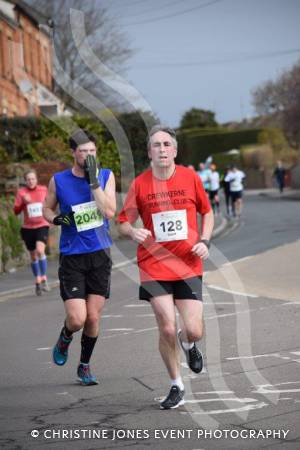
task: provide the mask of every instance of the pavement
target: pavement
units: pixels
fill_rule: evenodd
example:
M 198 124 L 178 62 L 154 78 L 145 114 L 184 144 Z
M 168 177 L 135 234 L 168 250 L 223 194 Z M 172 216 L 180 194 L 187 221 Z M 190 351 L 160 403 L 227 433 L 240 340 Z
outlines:
M 229 290 L 233 292 L 247 294 L 249 298 L 256 298 L 261 297 L 287 301 L 299 302 L 299 278 L 300 256 L 300 238 L 298 241 L 286 244 L 267 250 L 255 255 L 250 255 L 224 264 L 216 270 L 210 271 L 206 273 L 206 283 L 210 286 L 218 286 L 219 289 L 224 291 Z M 264 269 L 257 272 L 258 266 Z
M 271 188 L 267 189 L 256 189 L 246 190 L 245 193 L 246 196 L 257 195 L 264 196 L 276 199 L 289 200 L 294 200 L 299 201 L 300 199 L 300 190 L 297 189 L 287 188 L 284 189 L 283 193 L 280 193 L 278 189 L 274 188 Z
M 6 301 L 7 299 L 21 297 L 27 294 L 34 294 L 35 287 L 33 281 L 30 269 L 27 264 L 27 266 L 12 270 L 8 273 L 4 273 L 0 275 L 0 302 Z M 136 244 L 130 240 L 124 239 L 116 239 L 113 246 L 111 248 L 111 253 L 113 265 L 113 270 L 115 270 L 125 266 L 136 262 Z M 53 289 L 59 285 L 57 274 L 58 268 L 58 262 L 57 258 L 54 259 L 48 258 L 48 280 L 50 288 Z M 215 221 L 215 227 L 213 233 L 213 239 L 217 238 L 225 231 L 227 227 L 231 226 L 227 218 L 226 218 L 221 214 L 216 216 Z

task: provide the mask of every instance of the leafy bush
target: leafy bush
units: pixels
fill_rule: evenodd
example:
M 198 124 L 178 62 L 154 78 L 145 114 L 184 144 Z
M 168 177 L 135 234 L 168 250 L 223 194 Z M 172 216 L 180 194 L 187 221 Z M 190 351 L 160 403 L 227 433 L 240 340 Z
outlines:
M 13 212 L 13 197 L 8 198 L 2 197 L 0 199 L 0 236 L 2 243 L 2 254 L 0 255 L 4 268 L 7 261 L 11 258 L 17 258 L 23 254 L 23 244 L 20 235 L 20 222 Z
M 71 118 L 67 117 L 59 117 L 52 120 L 43 117 L 37 118 L 9 118 L 0 119 L 0 144 L 3 148 L 3 159 L 7 153 L 9 162 L 29 162 L 54 161 L 67 162 L 73 159 L 69 149 L 68 142 L 69 134 L 78 127 L 87 129 L 96 135 L 100 161 L 103 166 L 111 168 L 116 176 L 120 176 L 122 162 L 122 175 L 132 176 L 131 156 L 134 163 L 135 175 L 139 173 L 149 165 L 147 150 L 147 142 L 148 128 L 157 123 L 157 118 L 149 112 L 131 112 L 117 115 L 117 119 L 129 142 L 131 155 L 130 156 L 122 154 L 121 149 L 116 146 L 121 144 L 115 142 L 111 133 L 101 122 L 98 118 L 88 116 L 76 115 Z
M 68 146 L 60 137 L 49 136 L 44 138 L 37 142 L 35 149 L 37 160 L 50 161 L 68 161 L 72 160 L 72 155 Z
M 277 128 L 267 128 L 263 130 L 258 134 L 258 143 L 263 144 L 267 144 L 271 145 L 275 152 L 279 152 L 284 149 L 289 147 L 287 140 L 281 130 Z
M 1 146 L 0 147 L 0 163 L 8 163 L 10 160 L 9 156 L 5 148 Z
M 10 119 L 6 118 L 0 120 L 0 144 L 3 148 L 3 156 L 7 154 L 10 162 L 29 162 L 52 161 L 67 162 L 73 159 L 69 148 L 68 141 L 69 134 L 77 128 L 85 128 L 96 135 L 100 158 L 104 165 L 109 162 L 111 168 L 117 176 L 120 172 L 120 164 L 115 143 L 107 136 L 104 127 L 98 119 L 87 116 L 75 116 L 71 118 L 57 118 L 53 121 L 46 118 L 14 118 Z

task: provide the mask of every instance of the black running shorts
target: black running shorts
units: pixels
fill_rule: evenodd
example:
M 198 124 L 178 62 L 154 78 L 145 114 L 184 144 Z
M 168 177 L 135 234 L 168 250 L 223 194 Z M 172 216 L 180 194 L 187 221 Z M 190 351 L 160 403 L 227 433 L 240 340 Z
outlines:
M 242 190 L 240 191 L 231 191 L 230 194 L 233 202 L 235 202 L 237 200 L 242 198 L 243 191 Z
M 218 189 L 216 190 L 209 191 L 209 197 L 211 201 L 214 200 L 215 196 L 218 195 Z
M 181 299 L 179 300 L 189 299 L 198 300 L 202 301 L 202 276 L 198 276 L 182 280 L 174 281 L 146 281 L 141 283 L 139 291 L 139 296 L 140 300 L 150 301 L 152 297 L 163 296 L 161 295 L 172 294 L 175 301 Z
M 111 266 L 112 266 L 109 247 L 106 249 L 90 253 L 71 255 L 60 255 L 60 264 L 58 273 L 60 284 L 60 293 L 63 300 L 64 301 L 75 298 L 86 299 L 89 294 L 94 294 L 109 298 L 110 288 Z
M 44 243 L 47 244 L 49 230 L 49 226 L 45 226 L 33 229 L 21 228 L 21 237 L 25 244 L 28 251 L 34 251 L 36 248 L 36 242 L 39 241 Z

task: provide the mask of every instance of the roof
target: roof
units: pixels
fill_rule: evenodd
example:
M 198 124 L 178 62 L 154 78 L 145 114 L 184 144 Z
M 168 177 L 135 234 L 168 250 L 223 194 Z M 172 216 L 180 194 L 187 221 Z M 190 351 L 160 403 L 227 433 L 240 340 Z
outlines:
M 6 0 L 15 5 L 16 9 L 20 10 L 20 11 L 30 19 L 37 25 L 44 23 L 46 23 L 48 19 L 48 17 L 44 15 L 28 4 L 22 0 Z

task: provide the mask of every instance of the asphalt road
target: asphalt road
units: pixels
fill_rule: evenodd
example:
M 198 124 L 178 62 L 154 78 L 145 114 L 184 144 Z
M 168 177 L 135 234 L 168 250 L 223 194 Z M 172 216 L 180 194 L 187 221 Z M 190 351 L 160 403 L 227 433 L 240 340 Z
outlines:
M 91 366 L 101 383 L 97 386 L 84 388 L 76 383 L 76 370 L 80 348 L 80 335 L 74 337 L 67 366 L 57 368 L 51 361 L 51 350 L 63 322 L 63 307 L 56 289 L 40 298 L 29 295 L 0 303 L 1 376 L 0 385 L 0 449 L 56 449 L 108 449 L 112 448 L 161 449 L 296 449 L 300 448 L 300 386 L 299 301 L 294 294 L 299 288 L 298 268 L 300 263 L 299 240 L 300 202 L 251 195 L 246 198 L 245 212 L 240 225 L 214 241 L 210 260 L 206 265 L 206 285 L 204 293 L 206 336 L 201 346 L 205 356 L 205 371 L 198 376 L 190 372 L 182 358 L 182 370 L 186 391 L 186 406 L 170 411 L 159 411 L 159 399 L 169 391 L 169 382 L 157 349 L 157 328 L 151 309 L 146 303 L 137 301 L 138 272 L 135 265 L 124 266 L 112 274 L 112 297 L 107 303 L 102 322 L 101 337 L 97 344 Z M 284 264 L 280 265 L 281 255 L 286 255 Z

